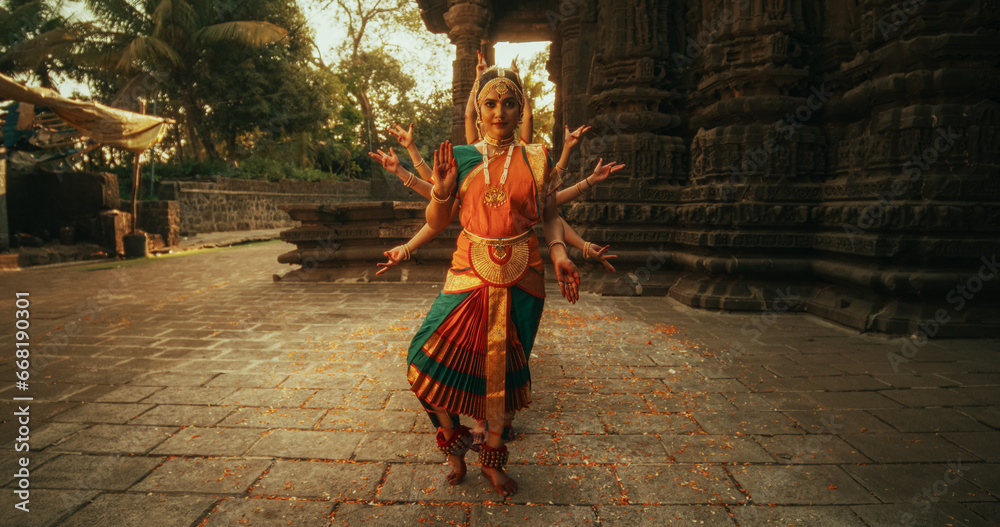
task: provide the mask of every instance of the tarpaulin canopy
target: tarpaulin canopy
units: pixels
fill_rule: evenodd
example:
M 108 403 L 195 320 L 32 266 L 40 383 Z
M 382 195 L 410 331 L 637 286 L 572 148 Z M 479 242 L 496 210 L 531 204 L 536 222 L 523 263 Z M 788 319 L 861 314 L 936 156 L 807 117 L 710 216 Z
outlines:
M 25 86 L 0 73 L 0 100 L 9 99 L 46 107 L 76 129 L 83 135 L 103 145 L 121 148 L 134 152 L 142 152 L 161 141 L 166 134 L 167 126 L 174 121 L 168 119 L 136 113 L 106 106 L 99 103 L 74 100 L 63 97 L 53 90 L 46 88 Z

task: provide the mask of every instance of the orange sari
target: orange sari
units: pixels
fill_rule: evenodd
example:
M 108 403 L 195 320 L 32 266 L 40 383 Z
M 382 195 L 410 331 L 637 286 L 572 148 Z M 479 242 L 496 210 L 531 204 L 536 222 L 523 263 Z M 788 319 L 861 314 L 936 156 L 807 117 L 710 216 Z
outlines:
M 443 290 L 411 343 L 408 359 L 408 379 L 415 394 L 427 405 L 490 421 L 492 433 L 500 433 L 498 423 L 508 424 L 514 413 L 531 403 L 528 360 L 544 304 L 543 264 L 538 248 L 538 240 L 531 228 L 540 221 L 546 196 L 557 189 L 560 182 L 555 174 L 550 175 L 550 161 L 543 147 L 532 145 L 514 145 L 507 178 L 500 186 L 507 150 L 489 161 L 490 186 L 502 188 L 505 195 L 503 202 L 488 204 L 485 196 L 489 189 L 486 183 L 481 154 L 473 146 L 465 145 L 454 149 L 460 172 L 459 191 L 461 224 L 465 230 L 458 238 L 457 245 Z

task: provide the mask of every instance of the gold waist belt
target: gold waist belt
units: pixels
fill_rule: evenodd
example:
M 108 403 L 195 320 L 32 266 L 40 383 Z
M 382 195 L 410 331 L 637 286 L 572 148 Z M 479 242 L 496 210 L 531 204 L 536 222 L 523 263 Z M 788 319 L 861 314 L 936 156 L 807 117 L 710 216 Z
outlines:
M 484 238 L 463 229 L 463 235 L 470 241 L 469 258 L 474 273 L 485 282 L 496 287 L 508 287 L 519 281 L 526 273 L 530 257 L 530 241 L 533 231 L 529 230 L 516 236 L 508 238 Z
M 514 245 L 529 239 L 533 232 L 531 229 L 513 237 L 505 238 L 489 238 L 481 237 L 472 233 L 467 230 L 463 230 L 462 233 L 471 243 L 493 247 Z

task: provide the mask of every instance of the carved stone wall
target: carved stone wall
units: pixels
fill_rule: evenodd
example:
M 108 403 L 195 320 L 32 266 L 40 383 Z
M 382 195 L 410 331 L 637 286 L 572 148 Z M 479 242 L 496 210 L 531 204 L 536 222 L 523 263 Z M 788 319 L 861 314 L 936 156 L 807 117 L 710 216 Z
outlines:
M 625 172 L 561 211 L 591 241 L 611 243 L 621 257 L 617 277 L 588 276 L 588 289 L 608 294 L 667 294 L 695 307 L 766 311 L 782 298 L 791 310 L 808 311 L 858 329 L 910 334 L 925 331 L 925 321 L 948 317 L 935 334 L 960 336 L 1000 332 L 1000 270 L 995 269 L 1000 236 L 1000 5 L 992 0 L 558 0 L 506 3 L 483 0 L 419 0 L 428 29 L 449 34 L 458 46 L 455 74 L 456 131 L 473 74 L 476 39 L 486 48 L 500 40 L 553 39 L 548 69 L 556 88 L 556 130 L 586 123 L 594 128 L 569 167 L 579 177 L 586 175 L 598 157 L 627 163 Z

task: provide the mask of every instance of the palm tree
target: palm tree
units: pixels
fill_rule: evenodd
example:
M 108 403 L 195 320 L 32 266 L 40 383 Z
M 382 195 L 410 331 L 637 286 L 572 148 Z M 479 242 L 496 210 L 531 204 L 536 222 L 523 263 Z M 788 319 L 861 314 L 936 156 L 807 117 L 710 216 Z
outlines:
M 193 5 L 185 0 L 86 0 L 87 6 L 107 28 L 90 58 L 101 64 L 104 69 L 125 76 L 129 79 L 122 91 L 131 94 L 135 86 L 142 85 L 144 90 L 164 93 L 173 106 L 180 109 L 192 144 L 200 143 L 205 153 L 213 159 L 219 158 L 214 139 L 204 122 L 205 112 L 210 110 L 210 103 L 200 99 L 196 88 L 199 81 L 208 75 L 226 73 L 214 71 L 204 58 L 204 51 L 220 43 L 233 43 L 249 48 L 256 48 L 280 41 L 288 35 L 286 29 L 268 22 L 258 21 L 231 21 L 219 22 L 210 2 L 198 2 Z M 195 147 L 195 153 L 200 158 L 201 149 Z M 157 93 L 139 93 L 151 97 Z
M 7 0 L 0 5 L 0 55 L 0 72 L 16 77 L 25 76 L 38 81 L 43 87 L 54 88 L 53 73 L 64 73 L 70 68 L 75 53 L 95 28 L 91 23 L 72 21 L 60 15 L 60 3 L 53 4 L 42 0 Z

